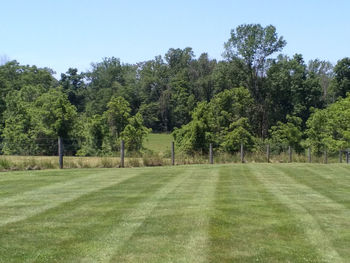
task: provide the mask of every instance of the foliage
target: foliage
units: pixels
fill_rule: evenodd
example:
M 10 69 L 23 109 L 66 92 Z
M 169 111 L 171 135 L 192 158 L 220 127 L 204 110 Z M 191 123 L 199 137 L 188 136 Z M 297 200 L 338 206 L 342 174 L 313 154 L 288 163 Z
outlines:
M 246 24 L 238 26 L 235 30 L 231 30 L 231 36 L 229 40 L 225 44 L 225 57 L 231 59 L 236 57 L 240 57 L 244 59 L 249 68 L 255 69 L 257 75 L 265 70 L 264 68 L 267 58 L 274 53 L 279 51 L 286 45 L 286 41 L 282 37 L 278 37 L 275 27 L 271 25 L 263 27 L 259 24 Z
M 269 57 L 280 50 L 286 45 L 286 41 L 281 37 L 279 37 L 274 26 L 270 25 L 263 27 L 259 24 L 246 24 L 238 26 L 236 29 L 231 30 L 231 35 L 229 40 L 225 44 L 225 49 L 224 56 L 229 60 L 242 60 L 246 73 L 246 86 L 249 90 L 255 102 L 254 107 L 255 105 L 254 117 L 257 124 L 256 131 L 258 133 L 263 137 L 267 136 L 268 126 L 268 105 L 266 105 L 266 94 L 264 87 L 265 78 Z
M 55 137 L 67 137 L 74 126 L 74 122 L 77 115 L 75 106 L 71 105 L 69 101 L 67 95 L 63 93 L 60 89 L 52 89 L 43 94 L 36 99 L 33 104 L 33 108 L 31 109 L 32 121 L 34 125 L 34 132 L 38 134 L 42 134 Z
M 67 72 L 64 75 L 62 72 L 61 77 L 59 83 L 63 90 L 67 95 L 70 102 L 70 103 L 76 107 L 78 112 L 83 112 L 84 110 L 85 104 L 86 90 L 85 75 L 84 73 L 78 74 L 78 70 L 75 68 L 69 68 Z
M 307 142 L 312 148 L 316 153 L 320 153 L 325 150 L 332 152 L 336 152 L 339 150 L 344 150 L 350 147 L 350 93 L 348 93 L 347 97 L 339 100 L 331 105 L 325 109 L 321 110 L 315 110 L 315 111 L 310 118 L 307 123 L 308 128 L 306 132 L 308 137 Z
M 116 134 L 116 137 L 120 137 L 121 132 L 122 132 L 128 123 L 128 120 L 130 116 L 130 106 L 128 102 L 122 97 L 117 97 L 113 98 L 108 102 L 107 106 L 108 108 L 107 110 L 104 114 L 105 119 L 106 118 L 108 125 L 110 129 L 110 134 L 114 137 Z
M 79 156 L 102 155 L 110 155 L 115 154 L 119 147 L 122 138 L 125 142 L 126 150 L 137 152 L 141 150 L 143 146 L 143 142 L 151 129 L 144 127 L 142 115 L 139 113 L 133 116 L 129 115 L 131 110 L 127 101 L 122 97 L 116 97 L 111 99 L 108 105 L 108 109 L 101 115 L 96 114 L 91 117 L 86 117 L 81 129 L 84 134 L 82 140 L 82 146 L 78 153 Z
M 337 99 L 338 97 L 342 97 L 344 98 L 346 96 L 347 92 L 350 92 L 350 58 L 346 57 L 338 61 L 334 68 L 334 77 L 332 85 L 332 88 L 334 99 Z
M 257 141 L 273 140 L 278 152 L 289 143 L 300 152 L 303 140 L 307 138 L 305 146 L 312 144 L 316 152 L 327 147 L 333 149 L 347 147 L 347 129 L 341 121 L 347 117 L 343 113 L 335 114 L 337 106 L 330 107 L 340 98 L 345 98 L 350 89 L 350 58 L 342 58 L 334 67 L 330 62 L 314 59 L 306 63 L 300 53 L 289 57 L 280 53 L 287 43 L 273 25 L 243 24 L 233 29 L 224 47 L 224 60 L 211 59 L 209 54 L 203 52 L 197 58 L 191 47 L 171 48 L 162 56 L 157 56 L 153 59 L 133 64 L 122 63 L 118 58 L 108 57 L 91 64 L 91 69 L 84 73 L 70 67 L 57 81 L 51 69 L 19 64 L 16 60 L 0 65 L 0 153 L 13 154 L 57 154 L 57 136 L 69 137 L 69 154 L 90 155 L 112 155 L 118 152 L 121 138 L 126 140 L 129 149 L 141 151 L 143 140 L 148 128 L 155 132 L 172 132 L 181 148 L 188 153 L 207 151 L 210 143 L 221 150 L 232 152 L 236 151 L 241 140 L 245 142 L 245 148 L 253 150 Z
M 143 121 L 142 117 L 140 113 L 137 113 L 136 115 L 130 118 L 129 117 L 128 123 L 124 129 L 121 134 L 121 138 L 125 141 L 125 146 L 128 151 L 133 151 L 137 152 L 141 150 L 143 145 L 143 142 L 146 137 L 151 130 L 151 129 L 147 128 L 143 125 Z
M 303 134 L 301 130 L 302 119 L 298 117 L 294 116 L 287 115 L 287 122 L 285 123 L 281 122 L 277 122 L 277 126 L 272 126 L 270 131 L 271 137 L 270 142 L 275 149 L 279 152 L 286 150 L 290 145 L 298 154 L 303 150 L 302 143 L 302 138 Z
M 199 103 L 192 114 L 192 121 L 185 125 L 180 129 L 176 129 L 173 133 L 174 139 L 181 149 L 186 152 L 207 152 L 210 143 L 214 143 L 214 145 L 224 147 L 225 150 L 233 151 L 237 142 L 236 140 L 252 143 L 251 135 L 248 130 L 250 129 L 247 118 L 249 115 L 252 100 L 247 89 L 243 88 L 235 88 L 237 89 L 226 90 L 216 95 L 209 103 L 205 102 Z M 252 147 L 251 143 L 246 147 Z
M 105 120 L 101 115 L 96 114 L 91 117 L 82 116 L 81 120 L 81 124 L 77 129 L 79 132 L 79 134 L 75 134 L 75 137 L 80 139 L 80 144 L 81 146 L 77 153 L 78 156 L 101 156 L 107 155 L 111 153 L 111 148 L 107 139 L 109 130 L 107 124 Z
M 251 129 L 247 118 L 241 118 L 236 121 L 230 124 L 229 128 L 227 129 L 229 130 L 225 136 L 221 145 L 224 151 L 232 153 L 239 151 L 241 144 L 243 144 L 245 149 L 248 150 L 252 150 L 255 144 L 255 139 L 253 135 L 251 134 L 250 129 Z

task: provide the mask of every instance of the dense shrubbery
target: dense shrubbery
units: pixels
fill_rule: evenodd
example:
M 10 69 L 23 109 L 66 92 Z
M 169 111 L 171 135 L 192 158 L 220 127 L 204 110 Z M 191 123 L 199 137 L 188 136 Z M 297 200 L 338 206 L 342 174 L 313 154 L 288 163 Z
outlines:
M 187 153 L 200 152 L 207 152 L 209 148 L 209 143 L 214 143 L 214 147 L 219 147 L 226 151 L 231 152 L 237 151 L 243 142 L 249 150 L 254 147 L 254 140 L 248 120 L 248 117 L 251 110 L 252 102 L 249 92 L 246 88 L 235 88 L 218 93 L 210 102 L 202 102 L 195 108 L 192 114 L 192 121 L 185 125 L 180 129 L 176 129 L 173 133 L 176 142 L 180 149 Z
M 311 146 L 316 153 L 320 153 L 326 150 L 330 152 L 336 152 L 340 150 L 344 150 L 350 148 L 350 93 L 348 93 L 347 97 L 336 102 L 332 104 L 327 108 L 322 110 L 318 109 L 313 113 L 307 122 L 308 129 L 306 131 L 307 138 L 306 143 Z

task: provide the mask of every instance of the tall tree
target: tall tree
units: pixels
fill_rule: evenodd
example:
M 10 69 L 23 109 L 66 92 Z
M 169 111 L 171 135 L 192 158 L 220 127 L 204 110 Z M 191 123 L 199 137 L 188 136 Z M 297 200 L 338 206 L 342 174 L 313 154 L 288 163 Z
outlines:
M 230 60 L 237 59 L 242 59 L 245 63 L 248 73 L 247 79 L 249 89 L 256 103 L 257 120 L 259 123 L 259 132 L 262 137 L 266 137 L 268 128 L 267 112 L 267 108 L 264 102 L 265 99 L 263 90 L 263 80 L 265 76 L 268 58 L 273 54 L 281 50 L 286 45 L 286 41 L 281 37 L 279 37 L 274 26 L 270 25 L 263 27 L 259 24 L 246 24 L 238 26 L 236 29 L 231 30 L 231 36 L 225 44 L 225 48 L 224 57 Z
M 112 57 L 110 58 L 104 58 L 102 62 L 92 64 L 92 70 L 86 74 L 89 83 L 87 91 L 88 97 L 88 101 L 86 104 L 86 111 L 91 116 L 95 114 L 101 114 L 107 109 L 107 105 L 111 98 L 117 96 L 121 96 L 127 100 L 130 104 L 132 111 L 136 112 L 141 103 L 140 99 L 139 88 L 136 84 L 137 78 L 137 65 L 122 64 L 119 59 Z
M 87 96 L 86 91 L 85 74 L 82 74 L 84 73 L 79 74 L 77 69 L 75 68 L 69 68 L 67 72 L 61 74 L 61 78 L 59 82 L 63 90 L 67 95 L 70 102 L 77 108 L 78 112 L 80 112 L 84 111 L 84 101 L 86 94 Z
M 130 104 L 122 97 L 118 96 L 111 99 L 109 103 L 107 104 L 108 110 L 104 113 L 106 117 L 107 121 L 108 124 L 110 128 L 111 134 L 116 135 L 117 138 L 119 138 L 121 133 L 124 129 L 127 124 L 128 124 L 128 120 L 130 116 Z
M 333 72 L 333 66 L 331 62 L 317 59 L 313 60 L 310 60 L 308 64 L 308 68 L 307 68 L 309 76 L 317 78 L 321 86 L 323 94 L 323 99 L 326 103 L 330 101 L 331 97 L 330 99 L 329 93 L 330 85 L 334 75 Z
M 34 102 L 34 106 L 31 113 L 32 115 L 32 120 L 35 125 L 35 129 L 36 133 L 56 137 L 67 137 L 73 128 L 74 126 L 74 121 L 77 115 L 75 106 L 70 103 L 66 94 L 63 93 L 61 89 L 53 89 L 43 94 Z
M 350 58 L 346 57 L 348 58 L 344 58 L 337 62 L 336 66 L 334 68 L 334 80 L 332 84 L 332 87 L 334 99 L 336 99 L 339 97 L 345 98 L 347 92 L 350 92 Z

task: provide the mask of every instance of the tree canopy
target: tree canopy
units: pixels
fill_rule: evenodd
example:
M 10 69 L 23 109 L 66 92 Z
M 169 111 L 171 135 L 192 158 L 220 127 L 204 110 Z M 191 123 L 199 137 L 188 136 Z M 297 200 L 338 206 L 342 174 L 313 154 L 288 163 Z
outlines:
M 261 141 L 271 142 L 279 152 L 289 144 L 299 152 L 310 144 L 317 153 L 324 148 L 332 150 L 349 147 L 348 106 L 350 87 L 350 58 L 343 58 L 334 65 L 328 61 L 316 59 L 306 62 L 300 53 L 290 57 L 281 53 L 286 42 L 273 25 L 243 24 L 232 30 L 224 47 L 222 60 L 213 59 L 206 53 L 196 55 L 191 47 L 171 48 L 164 54 L 147 61 L 131 64 L 124 63 L 115 57 L 108 57 L 93 63 L 88 71 L 81 72 L 71 67 L 56 80 L 54 71 L 48 68 L 40 68 L 36 66 L 22 65 L 16 61 L 8 61 L 0 66 L 0 152 L 7 154 L 56 154 L 57 146 L 53 142 L 59 136 L 69 140 L 71 154 L 86 155 L 111 155 L 117 152 L 122 138 L 129 151 L 142 151 L 144 138 L 150 132 L 172 132 L 176 142 L 182 150 L 188 153 L 207 151 L 210 142 L 223 152 L 236 152 L 242 142 L 247 149 L 254 150 Z

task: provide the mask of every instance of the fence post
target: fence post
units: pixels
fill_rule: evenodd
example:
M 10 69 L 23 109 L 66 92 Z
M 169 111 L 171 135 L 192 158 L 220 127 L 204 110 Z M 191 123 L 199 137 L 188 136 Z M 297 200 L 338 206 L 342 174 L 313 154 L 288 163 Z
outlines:
M 59 163 L 59 168 L 62 169 L 63 169 L 63 140 L 59 135 L 58 140 L 58 147 Z
M 325 150 L 324 153 L 324 163 L 327 164 L 328 163 L 328 159 L 327 150 Z
M 270 161 L 270 144 L 267 144 L 267 154 L 266 152 L 267 156 L 267 163 L 271 162 Z
M 213 164 L 213 148 L 212 143 L 210 143 L 209 150 L 209 156 L 210 164 Z
M 124 140 L 121 140 L 121 146 L 120 159 L 121 157 L 120 165 L 123 169 L 124 167 L 124 163 L 125 151 Z
M 346 162 L 348 165 L 349 161 L 349 152 L 347 149 L 346 154 Z
M 292 161 L 292 149 L 290 145 L 288 149 L 289 157 L 289 163 L 293 162 Z
M 175 165 L 175 151 L 174 142 L 172 142 L 171 145 L 171 153 L 172 165 Z
M 242 142 L 241 144 L 240 155 L 241 159 L 241 163 L 244 163 L 244 147 Z
M 311 147 L 309 147 L 308 150 L 308 162 L 311 163 L 312 162 L 311 157 Z
M 343 155 L 342 150 L 339 150 L 339 163 L 342 163 Z

